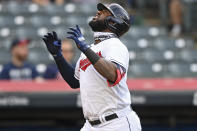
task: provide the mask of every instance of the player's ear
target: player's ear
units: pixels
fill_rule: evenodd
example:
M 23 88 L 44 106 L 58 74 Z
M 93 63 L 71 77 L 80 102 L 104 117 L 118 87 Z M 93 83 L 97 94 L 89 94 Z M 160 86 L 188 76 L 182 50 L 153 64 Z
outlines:
M 114 26 L 115 24 L 114 19 L 116 19 L 112 16 L 107 16 L 105 20 L 105 23 L 108 28 L 113 32 L 117 29 L 113 28 L 116 26 Z
M 116 23 L 112 20 L 113 18 L 113 16 L 107 16 L 105 22 L 109 24 L 114 24 Z

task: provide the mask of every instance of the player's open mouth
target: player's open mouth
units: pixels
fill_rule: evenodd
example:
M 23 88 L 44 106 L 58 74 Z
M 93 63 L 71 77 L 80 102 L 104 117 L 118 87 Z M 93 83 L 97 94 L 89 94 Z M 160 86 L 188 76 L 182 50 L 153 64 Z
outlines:
M 94 20 L 98 19 L 99 16 L 97 15 L 93 17 L 93 21 Z
M 93 17 L 93 20 L 97 20 L 99 18 L 97 17 Z

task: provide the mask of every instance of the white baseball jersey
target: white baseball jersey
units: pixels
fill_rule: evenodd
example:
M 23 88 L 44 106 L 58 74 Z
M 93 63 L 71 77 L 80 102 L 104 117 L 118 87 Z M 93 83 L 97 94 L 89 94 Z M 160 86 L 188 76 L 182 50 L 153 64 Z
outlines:
M 80 84 L 80 89 L 82 105 L 84 116 L 85 118 L 92 119 L 97 118 L 102 115 L 107 114 L 113 113 L 120 110 L 130 106 L 131 102 L 130 93 L 128 87 L 126 83 L 127 77 L 127 72 L 129 64 L 129 55 L 127 47 L 117 38 L 110 38 L 99 43 L 91 46 L 91 49 L 95 52 L 101 57 L 105 58 L 105 59 L 116 63 L 120 65 L 126 69 L 125 75 L 118 76 L 116 83 L 110 85 L 106 78 L 105 78 L 99 74 L 84 54 L 82 53 L 78 61 L 77 62 L 75 70 L 75 78 L 79 80 Z

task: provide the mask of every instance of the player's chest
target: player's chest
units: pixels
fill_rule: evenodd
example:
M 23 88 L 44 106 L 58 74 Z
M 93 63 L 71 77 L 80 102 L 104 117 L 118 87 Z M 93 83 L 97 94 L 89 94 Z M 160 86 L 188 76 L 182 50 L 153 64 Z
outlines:
M 92 65 L 92 64 L 87 57 L 83 54 L 80 56 L 79 63 L 79 69 L 85 72 L 88 67 Z M 98 57 L 104 58 L 103 48 L 99 47 L 100 48 L 96 47 L 98 48 L 92 47 L 91 49 L 98 55 L 100 56 Z

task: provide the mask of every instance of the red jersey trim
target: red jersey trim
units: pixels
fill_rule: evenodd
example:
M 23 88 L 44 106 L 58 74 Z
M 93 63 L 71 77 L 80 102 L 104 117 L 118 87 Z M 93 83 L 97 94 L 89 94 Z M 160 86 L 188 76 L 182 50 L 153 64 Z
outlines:
M 117 74 L 117 78 L 115 82 L 114 83 L 110 83 L 107 79 L 108 87 L 112 87 L 118 84 L 124 76 L 125 72 L 123 75 L 121 74 L 119 69 L 118 68 L 116 72 Z
M 125 75 L 126 71 L 124 68 L 125 67 L 120 66 L 119 64 L 115 63 L 117 66 L 117 71 L 116 69 L 117 77 L 117 78 L 115 82 L 113 83 L 111 83 L 111 82 L 107 80 L 108 86 L 108 87 L 112 87 L 118 84 Z

